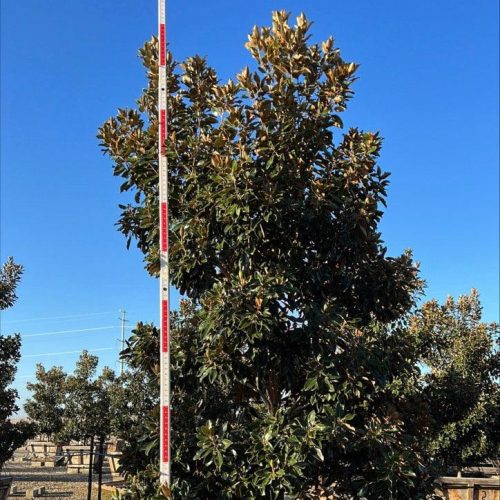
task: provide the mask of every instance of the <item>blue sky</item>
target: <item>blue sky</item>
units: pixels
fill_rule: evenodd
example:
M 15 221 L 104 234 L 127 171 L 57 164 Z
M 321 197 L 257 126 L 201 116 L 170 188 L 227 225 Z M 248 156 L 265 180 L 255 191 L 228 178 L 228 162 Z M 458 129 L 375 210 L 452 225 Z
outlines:
M 36 361 L 72 369 L 78 354 L 48 355 L 87 348 L 99 355 L 103 363 L 118 368 L 119 308 L 127 309 L 130 325 L 139 320 L 157 321 L 157 283 L 146 275 L 138 251 L 126 251 L 124 240 L 114 227 L 121 198 L 110 161 L 99 152 L 95 129 L 120 106 L 132 106 L 145 81 L 136 50 L 156 29 L 156 0 L 1 0 L 1 261 L 11 254 L 26 267 L 16 307 L 1 314 L 1 333 L 22 332 L 24 338 L 16 385 L 25 398 L 24 384 L 33 374 Z M 177 60 L 196 53 L 207 56 L 223 80 L 231 77 L 250 61 L 243 44 L 253 24 L 269 24 L 271 10 L 286 8 L 295 15 L 303 11 L 314 21 L 313 39 L 319 42 L 333 33 L 345 59 L 361 63 L 355 96 L 344 122 L 368 130 L 379 130 L 385 139 L 380 165 L 392 172 L 387 209 L 381 228 L 391 254 L 399 254 L 404 248 L 412 248 L 428 284 L 427 297 L 442 299 L 478 288 L 482 296 L 486 320 L 498 320 L 498 4 L 496 0 L 423 0 L 416 2 L 358 0 L 349 2 L 333 0 L 180 1 L 169 0 L 167 37 Z

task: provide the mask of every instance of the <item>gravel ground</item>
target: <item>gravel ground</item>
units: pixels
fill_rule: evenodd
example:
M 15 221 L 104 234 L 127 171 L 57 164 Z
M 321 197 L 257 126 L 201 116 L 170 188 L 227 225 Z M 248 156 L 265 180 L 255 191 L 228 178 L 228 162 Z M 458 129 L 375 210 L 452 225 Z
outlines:
M 18 492 L 27 492 L 26 495 L 10 495 L 9 498 L 31 498 L 31 490 L 44 486 L 46 490 L 45 498 L 70 498 L 76 500 L 87 500 L 87 476 L 84 474 L 68 474 L 65 467 L 48 467 L 32 466 L 27 463 L 12 462 L 8 462 L 5 467 L 2 475 L 11 476 L 14 478 L 12 486 L 17 486 Z M 97 499 L 97 475 L 94 475 L 94 486 L 92 496 L 93 499 Z M 102 500 L 106 500 L 111 499 L 111 495 L 108 491 L 103 491 Z M 103 475 L 103 481 L 112 480 L 110 476 Z

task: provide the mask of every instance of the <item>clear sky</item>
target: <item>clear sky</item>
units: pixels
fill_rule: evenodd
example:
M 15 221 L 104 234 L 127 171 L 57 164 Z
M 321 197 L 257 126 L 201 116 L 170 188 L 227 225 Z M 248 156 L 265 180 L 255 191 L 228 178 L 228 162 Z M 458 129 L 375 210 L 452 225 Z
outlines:
M 119 308 L 127 309 L 129 322 L 157 320 L 157 283 L 146 275 L 138 251 L 125 249 L 125 242 L 114 226 L 119 213 L 119 180 L 112 177 L 112 163 L 100 153 L 95 135 L 97 127 L 119 107 L 132 106 L 145 81 L 136 50 L 156 31 L 156 0 L 1 0 L 1 261 L 11 254 L 26 267 L 16 307 L 1 314 L 1 333 L 21 332 L 24 338 L 16 385 L 25 398 L 24 383 L 32 377 L 36 361 L 72 369 L 78 354 L 49 354 L 95 348 L 103 363 L 118 368 Z M 355 97 L 345 117 L 346 124 L 379 131 L 385 139 L 380 165 L 392 173 L 387 209 L 381 230 L 392 255 L 412 247 L 428 285 L 427 296 L 442 299 L 478 288 L 481 293 L 486 320 L 498 320 L 498 134 L 498 2 L 494 0 L 347 1 L 329 0 L 216 0 L 168 0 L 168 40 L 177 59 L 197 53 L 207 56 L 224 81 L 250 62 L 243 44 L 253 24 L 269 24 L 271 10 L 286 8 L 295 15 L 303 11 L 314 21 L 313 39 L 319 42 L 333 33 L 345 59 L 361 63 Z

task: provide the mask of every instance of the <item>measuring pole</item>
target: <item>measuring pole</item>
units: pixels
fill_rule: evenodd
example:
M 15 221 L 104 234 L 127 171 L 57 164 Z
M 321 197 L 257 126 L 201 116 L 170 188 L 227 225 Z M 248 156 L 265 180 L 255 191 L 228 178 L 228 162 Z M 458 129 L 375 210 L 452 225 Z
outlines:
M 159 203 L 160 227 L 160 324 L 161 331 L 160 346 L 160 403 L 161 407 L 160 426 L 160 483 L 170 485 L 170 363 L 169 340 L 169 256 L 168 233 L 168 176 L 167 159 L 165 153 L 165 142 L 167 130 L 166 48 L 166 11 L 165 0 L 158 0 L 158 39 L 159 45 L 158 60 L 159 64 L 158 81 L 158 119 L 159 123 L 158 138 Z

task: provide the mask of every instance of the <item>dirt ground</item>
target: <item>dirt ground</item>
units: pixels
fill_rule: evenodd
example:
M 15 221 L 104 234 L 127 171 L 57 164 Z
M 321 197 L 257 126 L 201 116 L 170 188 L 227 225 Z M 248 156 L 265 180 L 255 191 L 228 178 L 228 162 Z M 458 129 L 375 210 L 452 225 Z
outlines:
M 2 475 L 6 476 L 10 476 L 14 478 L 12 486 L 17 486 L 18 493 L 9 495 L 9 498 L 32 498 L 31 494 L 32 490 L 43 486 L 46 488 L 46 494 L 42 498 L 70 498 L 74 500 L 87 500 L 87 474 L 68 474 L 65 467 L 48 467 L 32 466 L 27 463 L 9 462 L 5 465 Z M 97 475 L 94 475 L 93 483 L 92 500 L 97 499 Z M 112 497 L 111 493 L 103 490 L 101 500 L 110 500 Z M 103 476 L 103 482 L 111 480 L 110 476 Z

